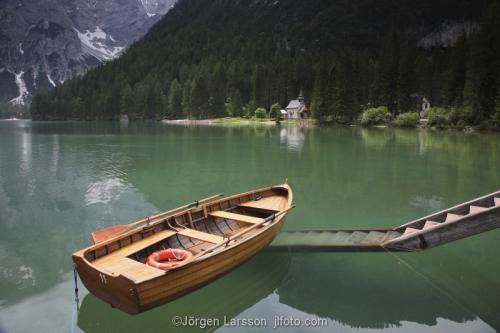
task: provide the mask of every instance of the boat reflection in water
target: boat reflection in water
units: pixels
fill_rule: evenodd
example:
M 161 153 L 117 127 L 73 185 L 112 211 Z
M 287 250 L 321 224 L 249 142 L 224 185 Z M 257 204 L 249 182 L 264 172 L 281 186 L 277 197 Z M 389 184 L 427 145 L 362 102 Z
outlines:
M 275 253 L 263 252 L 236 270 L 207 286 L 170 303 L 137 315 L 131 316 L 111 307 L 90 294 L 83 299 L 78 316 L 78 327 L 87 332 L 108 332 L 143 331 L 146 327 L 148 331 L 170 332 L 193 331 L 193 327 L 175 326 L 172 322 L 174 317 L 218 318 L 220 326 L 224 324 L 224 318 L 230 320 L 246 309 L 251 307 L 274 291 L 288 271 L 289 259 L 289 253 Z M 215 326 L 207 325 L 206 330 L 213 330 Z

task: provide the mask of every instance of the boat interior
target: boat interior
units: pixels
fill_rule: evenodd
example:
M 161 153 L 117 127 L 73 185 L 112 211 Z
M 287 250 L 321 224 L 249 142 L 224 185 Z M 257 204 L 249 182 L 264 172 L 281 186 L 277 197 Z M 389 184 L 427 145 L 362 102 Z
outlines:
M 278 187 L 228 198 L 213 203 L 209 203 L 169 217 L 154 221 L 149 224 L 114 239 L 97 244 L 87 250 L 84 254 L 85 258 L 100 269 L 114 275 L 122 274 L 136 282 L 147 280 L 164 274 L 165 271 L 145 265 L 149 255 L 159 250 L 171 248 L 183 249 L 191 252 L 194 256 L 216 245 L 229 240 L 234 241 L 242 241 L 257 233 L 262 226 L 252 228 L 252 226 L 263 221 L 267 217 L 287 208 L 288 193 L 286 189 Z M 247 228 L 249 232 L 244 232 Z

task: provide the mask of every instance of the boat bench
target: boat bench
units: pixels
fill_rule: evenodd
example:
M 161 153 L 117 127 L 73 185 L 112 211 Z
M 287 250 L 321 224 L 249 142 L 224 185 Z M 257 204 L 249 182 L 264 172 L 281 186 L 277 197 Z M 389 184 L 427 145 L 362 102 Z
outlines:
M 143 239 L 136 241 L 93 261 L 92 264 L 103 268 L 107 271 L 117 274 L 122 274 L 135 281 L 139 281 L 156 277 L 164 274 L 166 272 L 146 265 L 127 257 L 169 237 L 175 235 L 175 232 L 170 230 L 163 230 Z
M 220 243 L 224 241 L 224 238 L 220 236 L 192 229 L 187 228 L 177 233 L 179 234 L 187 237 L 194 238 L 204 241 L 216 244 Z
M 100 267 L 104 268 L 105 270 L 119 275 L 122 274 L 126 277 L 136 282 L 146 280 L 160 276 L 165 274 L 165 271 L 147 265 L 126 257 L 115 257 L 117 256 L 109 258 L 103 257 L 101 262 L 96 264 Z M 96 262 L 100 260 L 99 258 Z
M 287 202 L 283 198 L 277 197 L 265 197 L 258 200 L 253 200 L 242 203 L 237 205 L 237 206 L 245 208 L 251 208 L 267 212 L 275 213 L 280 211 L 284 206 Z
M 241 214 L 238 214 L 225 211 L 213 211 L 215 212 L 211 212 L 207 215 L 214 217 L 215 217 L 232 220 L 242 222 L 250 223 L 254 224 L 259 223 L 264 221 L 264 219 Z

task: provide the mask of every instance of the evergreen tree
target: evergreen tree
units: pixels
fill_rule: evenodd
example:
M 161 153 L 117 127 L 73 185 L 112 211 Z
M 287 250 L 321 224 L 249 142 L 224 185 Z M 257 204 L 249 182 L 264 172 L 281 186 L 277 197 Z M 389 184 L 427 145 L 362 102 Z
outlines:
M 378 82 L 375 83 L 374 95 L 376 99 L 373 101 L 375 106 L 387 106 L 393 113 L 396 109 L 397 84 L 399 65 L 399 38 L 395 32 L 387 43 L 381 56 L 379 61 L 378 76 Z
M 121 114 L 125 114 L 131 119 L 133 118 L 134 108 L 134 98 L 133 94 L 132 89 L 128 83 L 124 86 L 122 93 L 121 92 L 120 111 Z
M 243 105 L 242 100 L 240 92 L 237 88 L 233 88 L 229 99 L 229 115 L 235 117 L 239 117 L 243 116 L 243 109 L 242 111 Z
M 72 102 L 73 119 L 83 119 L 84 109 L 84 107 L 82 99 L 79 97 L 77 97 L 73 99 Z
M 178 119 L 182 118 L 182 106 L 183 96 L 181 87 L 178 81 L 175 79 L 171 81 L 167 102 L 167 111 L 168 109 L 167 118 L 170 119 Z
M 415 64 L 414 55 L 416 53 L 414 41 L 411 39 L 401 52 L 401 57 L 398 64 L 399 68 L 398 72 L 397 89 L 397 111 L 401 113 L 412 111 L 413 104 L 411 95 L 415 92 L 415 77 L 416 73 L 414 68 Z
M 468 67 L 466 87 L 465 91 L 466 97 L 466 103 L 471 106 L 476 116 L 477 120 L 490 118 L 494 111 L 494 100 L 496 93 L 496 89 L 500 74 L 500 61 L 498 55 L 500 52 L 500 6 L 496 0 L 486 12 L 481 23 L 481 27 L 472 44 L 471 53 L 471 59 Z
M 206 84 L 206 81 L 203 76 L 194 79 L 192 83 L 191 92 L 191 102 L 192 114 L 195 118 L 199 119 L 203 119 L 207 114 L 209 98 L 209 95 Z
M 267 79 L 265 75 L 265 71 L 263 65 L 255 65 L 252 76 L 252 100 L 255 105 L 259 107 L 263 107 L 267 108 L 266 95 L 266 81 Z
M 43 95 L 36 95 L 33 99 L 31 105 L 31 114 L 34 119 L 38 119 L 42 120 L 43 118 L 43 112 L 45 112 L 45 110 L 42 110 L 41 105 L 41 101 L 43 97 Z M 5 117 L 3 114 L 2 117 Z
M 190 118 L 193 117 L 192 107 L 191 100 L 191 96 L 192 86 L 191 81 L 187 80 L 188 81 L 185 81 L 183 85 L 182 96 L 182 108 L 183 114 L 186 118 Z
M 500 128 L 500 85 L 499 85 L 495 99 L 495 111 L 492 117 L 493 125 Z
M 327 115 L 327 107 L 328 109 L 327 100 L 328 79 L 327 77 L 328 73 L 327 73 L 325 65 L 323 61 L 317 68 L 315 81 L 313 91 L 311 102 L 311 112 L 313 117 L 317 119 L 321 119 Z
M 225 87 L 226 78 L 225 69 L 222 63 L 220 61 L 215 65 L 211 81 L 211 114 L 216 117 L 222 117 L 226 115 L 225 108 L 225 102 L 226 98 Z
M 148 95 L 148 89 L 142 81 L 134 85 L 133 92 L 133 97 L 134 101 L 132 110 L 133 118 L 145 118 L 146 114 Z
M 336 95 L 335 100 L 336 104 L 335 106 L 337 118 L 345 120 L 355 120 L 359 112 L 359 105 L 356 96 L 357 87 L 359 83 L 354 81 L 352 77 L 353 64 L 349 55 L 343 55 L 337 66 L 336 77 Z
M 464 92 L 467 69 L 467 40 L 465 35 L 462 35 L 451 52 L 450 68 L 447 77 L 444 94 L 445 104 L 451 106 L 459 106 L 463 105 L 464 99 Z

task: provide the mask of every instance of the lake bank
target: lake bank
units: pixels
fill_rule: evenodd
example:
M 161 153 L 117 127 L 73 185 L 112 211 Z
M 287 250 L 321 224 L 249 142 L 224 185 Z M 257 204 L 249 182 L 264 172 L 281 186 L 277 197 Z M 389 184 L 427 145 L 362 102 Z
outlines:
M 207 126 L 218 125 L 237 126 L 258 125 L 273 126 L 277 123 L 275 121 L 268 119 L 257 119 L 235 118 L 216 118 L 212 119 L 178 119 L 174 120 L 164 119 L 159 122 L 163 124 L 174 125 L 194 125 Z
M 172 120 L 164 119 L 159 122 L 163 124 L 174 125 L 180 125 L 221 126 L 267 126 L 286 125 L 290 125 L 304 127 L 313 127 L 318 125 L 314 119 L 291 119 L 281 120 L 278 124 L 274 119 L 240 118 L 236 118 L 227 117 L 223 118 L 203 119 L 182 119 Z
M 278 125 L 285 126 L 293 126 L 306 128 L 323 127 L 352 127 L 375 128 L 415 129 L 421 129 L 435 131 L 452 131 L 468 133 L 479 132 L 498 132 L 500 129 L 480 126 L 447 127 L 429 126 L 426 119 L 422 119 L 418 125 L 413 127 L 403 126 L 399 126 L 392 123 L 368 125 L 364 125 L 359 122 L 341 123 L 330 121 L 320 121 L 311 118 L 305 119 L 287 119 L 281 120 L 278 124 L 275 120 L 269 119 L 243 118 L 235 118 L 227 117 L 225 118 L 201 119 L 182 119 L 172 120 L 164 119 L 159 121 L 160 123 L 170 125 L 199 126 L 225 126 L 229 127 L 248 126 L 274 126 Z
M 382 129 L 387 128 L 407 130 L 427 130 L 435 132 L 452 132 L 475 133 L 499 133 L 500 129 L 482 126 L 446 127 L 429 126 L 425 120 L 422 120 L 418 126 L 412 127 L 398 126 L 391 123 L 387 124 L 364 125 L 359 122 L 345 123 L 341 123 L 330 121 L 320 121 L 311 118 L 307 119 L 289 119 L 281 120 L 279 124 L 274 120 L 270 119 L 240 118 L 214 118 L 210 119 L 182 119 L 170 120 L 166 119 L 158 120 L 135 120 L 131 121 L 125 120 L 115 121 L 95 121 L 73 120 L 63 120 L 33 121 L 36 123 L 70 123 L 74 124 L 81 123 L 111 123 L 120 122 L 121 124 L 138 123 L 158 123 L 164 125 L 187 126 L 202 126 L 225 127 L 274 127 L 278 125 L 303 128 L 315 128 L 322 127 L 326 128 L 330 127 L 334 128 L 353 127 Z M 1 122 L 21 122 L 32 121 L 31 119 L 0 119 Z

